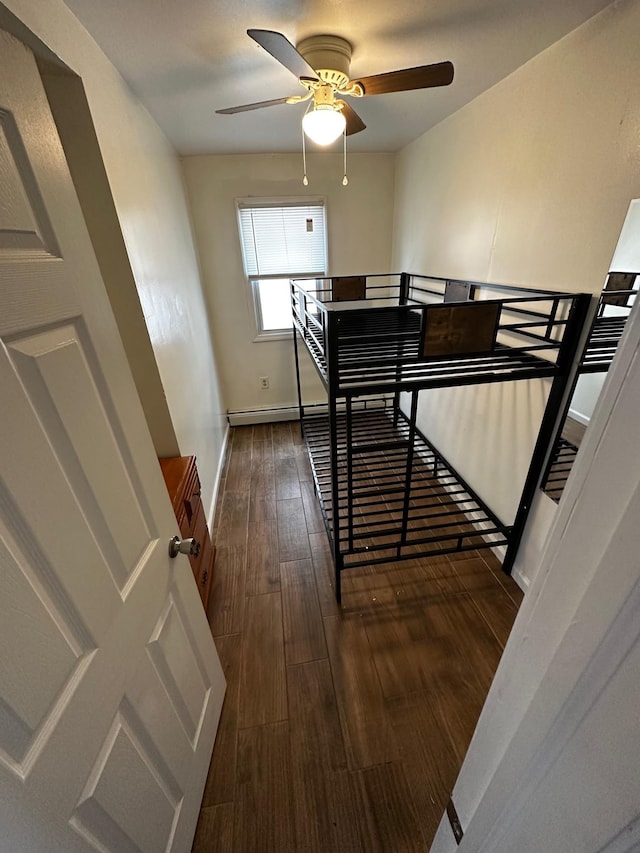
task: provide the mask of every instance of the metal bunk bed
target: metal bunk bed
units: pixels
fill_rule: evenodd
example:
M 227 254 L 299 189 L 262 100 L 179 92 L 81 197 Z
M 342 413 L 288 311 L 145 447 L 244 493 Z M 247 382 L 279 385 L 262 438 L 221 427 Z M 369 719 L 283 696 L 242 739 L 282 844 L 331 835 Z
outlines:
M 555 426 L 590 299 L 586 294 L 572 294 L 449 280 L 403 273 L 395 275 L 298 279 L 291 282 L 295 359 L 301 426 L 308 448 L 314 480 L 334 559 L 336 598 L 341 601 L 341 571 L 350 567 L 496 546 L 507 546 L 503 569 L 510 572 Z M 418 395 L 422 389 L 543 378 L 551 378 L 551 388 L 514 523 L 506 526 L 428 440 L 417 426 Z M 302 401 L 298 339 L 305 343 L 327 392 L 327 407 L 307 406 Z
M 607 373 L 615 355 L 630 312 L 638 292 L 636 284 L 638 276 L 633 273 L 611 273 L 599 299 L 595 315 L 581 356 L 576 369 L 572 389 L 543 479 L 545 493 L 558 503 L 579 449 L 579 442 L 563 432 L 577 382 L 582 374 Z

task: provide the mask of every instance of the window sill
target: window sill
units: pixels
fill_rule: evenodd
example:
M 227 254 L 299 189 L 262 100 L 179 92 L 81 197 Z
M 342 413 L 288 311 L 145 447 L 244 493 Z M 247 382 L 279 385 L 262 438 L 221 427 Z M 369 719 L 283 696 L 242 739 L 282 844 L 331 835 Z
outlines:
M 258 333 L 253 339 L 253 343 L 262 343 L 289 339 L 290 341 L 293 337 L 293 330 L 286 330 L 288 331 L 268 332 Z

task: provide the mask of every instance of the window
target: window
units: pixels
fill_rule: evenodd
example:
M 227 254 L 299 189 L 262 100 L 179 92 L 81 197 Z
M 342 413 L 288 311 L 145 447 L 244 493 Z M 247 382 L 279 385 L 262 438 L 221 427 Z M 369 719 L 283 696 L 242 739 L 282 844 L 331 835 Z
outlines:
M 289 200 L 281 199 L 262 200 L 252 199 L 237 203 L 239 228 L 245 272 L 251 291 L 255 310 L 258 338 L 276 337 L 288 334 L 292 326 L 289 287 L 289 280 L 296 277 L 325 275 L 327 266 L 325 205 L 322 199 Z

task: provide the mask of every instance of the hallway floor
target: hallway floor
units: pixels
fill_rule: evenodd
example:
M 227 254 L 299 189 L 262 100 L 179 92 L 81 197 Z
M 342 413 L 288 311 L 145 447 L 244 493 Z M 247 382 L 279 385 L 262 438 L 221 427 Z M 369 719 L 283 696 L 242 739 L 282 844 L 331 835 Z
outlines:
M 448 800 L 522 596 L 515 582 L 504 574 L 489 550 L 347 570 L 343 574 L 343 607 L 336 605 L 332 585 L 332 563 L 304 445 L 297 422 L 232 428 L 213 534 L 217 552 L 208 616 L 228 685 L 193 849 L 196 853 L 321 853 L 427 851 Z

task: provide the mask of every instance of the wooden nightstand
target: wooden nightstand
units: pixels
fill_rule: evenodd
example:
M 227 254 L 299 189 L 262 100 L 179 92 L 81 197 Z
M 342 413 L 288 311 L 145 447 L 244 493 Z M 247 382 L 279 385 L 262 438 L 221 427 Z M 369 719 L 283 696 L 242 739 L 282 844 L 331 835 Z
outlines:
M 207 525 L 206 517 L 201 499 L 201 487 L 194 456 L 161 458 L 159 461 L 176 517 L 182 538 L 194 538 L 200 545 L 200 550 L 197 556 L 188 556 L 205 611 L 207 607 L 215 558 L 215 549 L 212 544 Z

